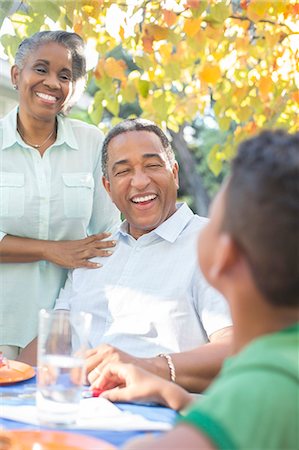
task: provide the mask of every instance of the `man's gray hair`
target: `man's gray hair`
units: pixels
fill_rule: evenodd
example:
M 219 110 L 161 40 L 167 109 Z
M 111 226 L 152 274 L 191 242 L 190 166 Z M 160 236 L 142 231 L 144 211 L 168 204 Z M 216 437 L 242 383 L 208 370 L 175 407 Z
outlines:
M 136 131 L 143 131 L 152 132 L 156 134 L 159 138 L 161 142 L 164 152 L 172 168 L 175 161 L 175 155 L 168 139 L 164 132 L 155 123 L 143 118 L 136 118 L 134 119 L 127 119 L 121 122 L 111 129 L 108 133 L 104 141 L 102 149 L 102 171 L 104 176 L 108 179 L 108 172 L 107 168 L 108 162 L 108 147 L 111 140 L 115 137 L 119 135 L 127 132 Z
M 22 70 L 29 55 L 43 45 L 54 42 L 64 46 L 70 51 L 72 58 L 72 75 L 73 89 L 72 94 L 68 102 L 64 107 L 62 112 L 64 113 L 68 112 L 84 91 L 86 80 L 86 67 L 85 46 L 81 37 L 76 33 L 64 31 L 41 31 L 23 40 L 19 46 L 15 56 L 15 65 L 21 70 Z

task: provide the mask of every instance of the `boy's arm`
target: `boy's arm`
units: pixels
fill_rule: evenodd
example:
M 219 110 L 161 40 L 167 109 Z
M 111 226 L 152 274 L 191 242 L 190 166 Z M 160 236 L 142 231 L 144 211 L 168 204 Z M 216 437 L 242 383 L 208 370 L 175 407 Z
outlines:
M 157 437 L 151 435 L 131 440 L 122 450 L 150 450 L 173 449 L 179 450 L 192 449 L 211 450 L 215 450 L 215 448 L 209 440 L 208 438 L 194 428 L 185 424 L 177 426 L 169 432 Z

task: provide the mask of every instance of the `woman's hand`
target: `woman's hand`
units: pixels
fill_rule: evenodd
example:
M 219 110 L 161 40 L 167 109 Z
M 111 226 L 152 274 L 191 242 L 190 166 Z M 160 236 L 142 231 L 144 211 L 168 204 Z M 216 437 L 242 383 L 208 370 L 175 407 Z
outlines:
M 49 261 L 57 265 L 70 269 L 82 267 L 93 268 L 97 268 L 101 266 L 100 264 L 89 261 L 91 258 L 98 257 L 106 257 L 111 255 L 112 253 L 110 249 L 115 247 L 116 243 L 115 241 L 107 240 L 103 240 L 111 236 L 111 233 L 104 232 L 90 236 L 86 238 L 78 240 L 50 241 L 45 241 L 44 246 L 44 259 Z

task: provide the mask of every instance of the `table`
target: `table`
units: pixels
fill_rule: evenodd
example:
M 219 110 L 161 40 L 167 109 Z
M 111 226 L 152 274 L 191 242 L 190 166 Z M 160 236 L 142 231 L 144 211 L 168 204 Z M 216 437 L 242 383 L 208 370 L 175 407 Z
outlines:
M 145 404 L 121 403 L 117 403 L 117 405 L 120 409 L 141 415 L 150 420 L 164 422 L 173 424 L 179 415 L 176 412 L 168 408 L 160 406 Z M 77 429 L 70 432 L 83 434 L 104 440 L 119 448 L 124 445 L 124 443 L 132 438 L 146 434 L 146 432 L 138 431 L 125 431 L 81 430 Z M 15 393 L 23 391 L 25 395 L 22 399 L 16 398 L 16 403 L 19 404 L 34 403 L 34 393 L 36 385 L 36 377 L 33 377 L 32 379 L 25 381 L 0 387 L 0 405 L 5 402 L 5 396 L 11 396 Z M 47 429 L 47 428 L 0 418 L 0 428 L 11 430 L 16 429 L 29 430 L 34 430 Z M 70 431 L 63 428 L 58 429 L 62 431 Z M 8 404 L 12 404 L 11 399 Z M 28 394 L 28 398 L 26 398 L 26 393 Z

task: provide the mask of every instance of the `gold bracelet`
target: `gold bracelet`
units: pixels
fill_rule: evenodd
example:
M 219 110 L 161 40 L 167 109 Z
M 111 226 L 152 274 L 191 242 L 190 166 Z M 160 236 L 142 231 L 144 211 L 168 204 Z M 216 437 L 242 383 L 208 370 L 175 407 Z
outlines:
M 175 383 L 176 379 L 176 372 L 174 364 L 172 358 L 169 354 L 162 353 L 157 356 L 160 357 L 165 358 L 169 369 L 170 376 L 170 380 Z

